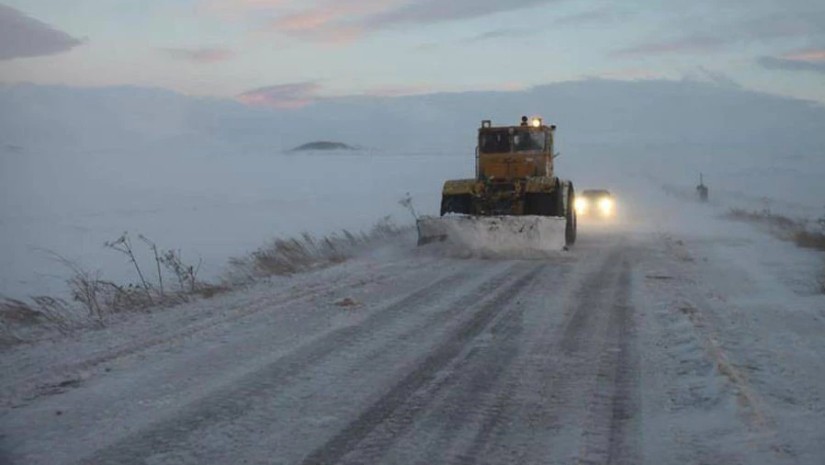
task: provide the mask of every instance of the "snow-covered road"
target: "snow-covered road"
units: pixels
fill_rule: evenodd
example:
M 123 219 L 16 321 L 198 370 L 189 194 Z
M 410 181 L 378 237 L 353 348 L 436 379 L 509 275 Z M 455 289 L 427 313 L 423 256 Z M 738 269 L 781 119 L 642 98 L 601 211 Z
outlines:
M 0 462 L 16 464 L 404 464 L 619 463 L 679 464 L 824 463 L 825 449 L 825 300 L 802 278 L 811 274 L 803 251 L 742 227 L 705 237 L 582 226 L 576 248 L 547 259 L 510 261 L 444 258 L 404 242 L 326 270 L 282 280 L 149 315 L 137 315 L 117 325 L 76 338 L 15 347 L 0 353 Z

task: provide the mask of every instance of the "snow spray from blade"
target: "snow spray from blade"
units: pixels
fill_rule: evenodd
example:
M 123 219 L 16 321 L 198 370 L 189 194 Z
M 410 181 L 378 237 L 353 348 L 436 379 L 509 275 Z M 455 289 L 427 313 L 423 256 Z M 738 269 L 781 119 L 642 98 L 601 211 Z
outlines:
M 565 249 L 565 218 L 534 216 L 500 216 L 480 217 L 461 215 L 450 215 L 442 217 L 421 217 L 417 222 L 419 237 L 419 246 L 440 241 L 458 253 L 485 257 L 536 258 L 557 252 Z

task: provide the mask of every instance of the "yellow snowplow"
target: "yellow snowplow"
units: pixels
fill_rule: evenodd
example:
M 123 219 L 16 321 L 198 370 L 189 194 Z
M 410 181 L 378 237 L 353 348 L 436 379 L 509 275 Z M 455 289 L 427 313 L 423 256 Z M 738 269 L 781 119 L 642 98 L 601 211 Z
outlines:
M 545 125 L 541 118 L 522 117 L 521 124 L 513 126 L 494 126 L 490 120 L 483 120 L 478 131 L 475 178 L 445 181 L 442 193 L 440 217 L 423 217 L 418 220 L 419 245 L 440 241 L 450 241 L 469 248 L 502 253 L 558 250 L 572 245 L 576 239 L 575 193 L 572 182 L 555 177 L 554 161 L 558 154 L 554 152 L 555 125 Z

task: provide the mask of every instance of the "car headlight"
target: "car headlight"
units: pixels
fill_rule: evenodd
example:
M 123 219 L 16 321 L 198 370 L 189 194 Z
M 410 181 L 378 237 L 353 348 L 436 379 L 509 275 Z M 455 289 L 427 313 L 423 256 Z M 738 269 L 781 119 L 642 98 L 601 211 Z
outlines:
M 589 205 L 588 200 L 585 198 L 576 198 L 574 202 L 574 208 L 576 212 L 580 214 L 586 211 Z
M 604 214 L 612 214 L 614 207 L 614 203 L 612 199 L 608 198 L 603 198 L 599 200 L 598 205 L 599 210 Z

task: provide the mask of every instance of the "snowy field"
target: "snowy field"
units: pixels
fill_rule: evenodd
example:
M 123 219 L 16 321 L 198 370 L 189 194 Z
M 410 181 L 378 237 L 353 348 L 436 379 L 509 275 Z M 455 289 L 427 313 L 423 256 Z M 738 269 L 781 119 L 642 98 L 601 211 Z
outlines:
M 306 232 L 321 235 L 343 229 L 364 230 L 388 214 L 399 224 L 412 224 L 412 217 L 397 201 L 409 192 L 420 214 L 438 213 L 441 186 L 445 179 L 472 177 L 475 130 L 483 117 L 504 125 L 513 123 L 522 112 L 536 112 L 557 125 L 558 174 L 573 181 L 578 189 L 606 188 L 616 193 L 624 220 L 652 227 L 664 220 L 650 213 L 663 196 L 672 196 L 675 203 L 662 210 L 664 216 L 677 218 L 702 172 L 710 189 L 712 214 L 721 214 L 732 207 L 771 211 L 795 218 L 816 219 L 825 215 L 825 139 L 821 130 L 825 117 L 823 106 L 701 82 L 584 80 L 541 86 L 522 92 L 474 92 L 380 99 L 360 98 L 325 101 L 302 109 L 283 111 L 250 108 L 227 100 L 199 99 L 156 89 L 124 88 L 78 89 L 28 85 L 0 87 L 0 295 L 20 298 L 32 295 L 61 295 L 67 271 L 51 256 L 56 253 L 121 284 L 136 279 L 125 257 L 102 246 L 128 230 L 146 267 L 152 262 L 136 235 L 143 234 L 164 249 L 178 249 L 189 262 L 203 261 L 201 277 L 214 280 L 222 273 L 229 258 L 245 255 L 272 239 Z M 313 140 L 334 140 L 365 148 L 361 151 L 290 153 L 288 149 Z
M 474 168 L 472 149 L 443 153 L 388 151 L 231 154 L 222 152 L 184 150 L 173 153 L 137 153 L 121 150 L 9 153 L 2 153 L 0 213 L 0 294 L 18 298 L 30 295 L 62 295 L 67 270 L 54 259 L 52 251 L 89 269 L 100 269 L 108 279 L 124 283 L 136 279 L 126 258 L 103 245 L 128 230 L 147 268 L 152 264 L 147 248 L 136 239 L 142 233 L 164 249 L 179 249 L 189 261 L 203 260 L 202 277 L 213 280 L 221 274 L 229 258 L 241 256 L 277 237 L 291 236 L 304 232 L 321 235 L 344 229 L 355 231 L 368 229 L 381 218 L 390 214 L 397 224 L 411 224 L 412 216 L 397 202 L 409 191 L 420 214 L 437 214 L 443 180 L 472 176 Z M 766 208 L 792 217 L 815 218 L 825 215 L 825 163 L 815 156 L 790 161 L 778 159 L 750 167 L 742 154 L 719 160 L 679 157 L 667 164 L 657 151 L 612 156 L 609 149 L 587 147 L 566 149 L 557 166 L 562 176 L 571 178 L 579 188 L 606 187 L 618 196 L 622 215 L 642 224 L 662 221 L 647 212 L 665 193 L 661 186 L 676 186 L 677 192 L 692 197 L 692 181 L 703 165 L 717 167 L 704 173 L 711 190 L 712 207 L 720 214 L 734 206 L 760 210 Z M 677 216 L 682 203 L 677 198 L 665 215 Z
M 142 233 L 163 248 L 180 249 L 184 257 L 194 262 L 203 258 L 203 278 L 216 279 L 229 258 L 241 256 L 265 244 L 270 239 L 303 233 L 326 234 L 346 228 L 354 232 L 367 229 L 388 214 L 399 224 L 412 224 L 412 215 L 397 203 L 409 191 L 416 207 L 427 213 L 437 213 L 442 177 L 460 177 L 473 172 L 472 156 L 345 152 L 288 154 L 272 153 L 237 156 L 230 154 L 137 154 L 124 151 L 91 153 L 4 155 L 2 176 L 4 195 L 0 197 L 0 293 L 9 296 L 62 293 L 65 270 L 50 256 L 50 250 L 90 268 L 103 270 L 108 277 L 122 283 L 134 279 L 126 258 L 102 245 L 128 230 L 141 253 L 148 251 L 135 237 Z M 150 255 L 142 254 L 147 267 L 152 264 Z

